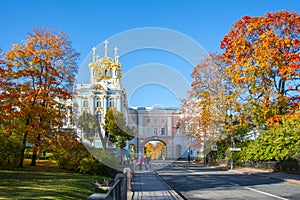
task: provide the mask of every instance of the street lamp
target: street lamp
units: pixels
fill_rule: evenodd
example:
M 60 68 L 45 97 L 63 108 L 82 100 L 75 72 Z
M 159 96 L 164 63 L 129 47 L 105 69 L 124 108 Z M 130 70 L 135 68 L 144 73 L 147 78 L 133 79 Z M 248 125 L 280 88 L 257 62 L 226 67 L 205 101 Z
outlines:
M 231 139 L 231 143 L 230 147 L 231 145 L 230 152 L 231 160 L 230 163 L 231 169 L 232 171 L 234 167 L 233 166 L 233 155 L 232 150 L 234 142 L 233 140 L 232 125 L 232 116 L 230 113 L 230 133 Z

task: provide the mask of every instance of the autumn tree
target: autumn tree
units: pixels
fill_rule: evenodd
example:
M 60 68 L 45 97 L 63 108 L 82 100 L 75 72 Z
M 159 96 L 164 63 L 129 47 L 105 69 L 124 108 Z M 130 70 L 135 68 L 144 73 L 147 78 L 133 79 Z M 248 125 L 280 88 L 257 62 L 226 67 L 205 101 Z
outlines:
M 110 141 L 115 144 L 115 146 L 121 149 L 123 149 L 126 145 L 126 141 L 130 140 L 134 138 L 133 130 L 126 124 L 126 119 L 123 113 L 117 111 L 115 108 L 112 107 L 108 109 L 108 110 L 105 117 L 105 123 L 104 128 L 108 136 L 109 140 Z
M 191 85 L 191 90 L 188 99 L 182 100 L 181 110 L 183 117 L 181 123 L 181 127 L 188 138 L 193 138 L 203 145 L 205 149 L 210 149 L 210 145 L 215 142 L 215 139 L 223 132 L 226 116 L 226 111 L 228 107 L 226 103 L 226 89 L 224 81 L 223 61 L 221 55 L 214 54 L 210 54 L 210 56 L 206 58 L 196 66 L 191 74 L 193 81 Z M 205 154 L 209 152 L 204 152 Z
M 3 100 L 7 106 L 5 108 L 9 116 L 10 122 L 13 122 L 11 126 L 6 127 L 11 131 L 16 132 L 22 136 L 22 145 L 21 156 L 19 166 L 23 166 L 25 148 L 28 141 L 32 146 L 33 155 L 31 165 L 35 165 L 38 150 L 42 149 L 42 146 L 47 144 L 57 136 L 64 134 L 61 128 L 63 125 L 62 121 L 68 108 L 66 104 L 59 102 L 72 98 L 72 92 L 75 76 L 78 69 L 77 60 L 79 55 L 74 49 L 68 36 L 64 32 L 55 33 L 47 29 L 35 29 L 22 44 L 14 44 L 11 49 L 5 53 L 6 65 L 0 77 L 5 79 L 8 84 L 3 87 L 3 93 L 4 95 Z
M 259 129 L 263 128 L 265 130 L 260 130 L 260 136 L 246 150 L 245 159 L 261 160 L 286 159 L 291 156 L 292 152 L 297 152 L 294 147 L 298 145 L 299 136 L 299 132 L 294 128 L 297 120 L 291 123 L 290 119 L 296 119 L 300 116 L 295 113 L 299 110 L 300 72 L 300 43 L 299 39 L 300 29 L 300 16 L 296 13 L 283 11 L 272 13 L 266 13 L 265 16 L 255 17 L 244 16 L 241 20 L 237 21 L 221 42 L 221 48 L 225 50 L 223 54 L 227 64 L 225 70 L 225 72 L 232 87 L 231 101 L 238 100 L 239 104 L 236 108 L 244 108 L 236 111 L 250 120 Z
M 300 32 L 300 16 L 296 13 L 292 13 L 285 11 L 271 13 L 266 13 L 265 16 L 255 17 L 245 16 L 234 24 L 229 32 L 221 42 L 221 48 L 225 50 L 223 54 L 228 64 L 225 71 L 229 76 L 232 84 L 234 88 L 232 98 L 237 99 L 249 106 L 248 111 L 252 113 L 252 117 L 257 125 L 264 125 L 267 119 L 274 116 L 293 112 L 298 108 L 300 83 L 299 84 L 300 74 L 299 68 L 300 54 L 299 50 L 300 46 L 299 36 Z
M 0 116 L 0 165 L 6 164 L 10 165 L 14 165 L 18 162 L 19 158 L 19 151 L 21 150 L 21 146 L 20 137 L 15 133 L 9 130 L 13 125 L 11 118 L 14 114 L 10 112 L 14 110 L 14 109 L 11 103 L 12 102 L 7 102 L 3 101 L 5 97 L 9 97 L 9 93 L 8 95 L 3 89 L 10 86 L 10 82 L 6 79 L 5 74 L 6 63 L 4 59 L 3 58 L 1 50 L 0 51 L 0 97 L 1 101 L 0 108 L 1 111 Z
M 152 143 L 149 142 L 145 144 L 144 147 L 145 156 L 149 156 L 151 159 L 155 159 L 155 155 L 154 146 Z
M 149 142 L 144 145 L 144 149 L 145 155 L 143 156 L 149 156 L 151 159 L 166 158 L 166 146 L 163 142 L 157 141 L 155 142 Z

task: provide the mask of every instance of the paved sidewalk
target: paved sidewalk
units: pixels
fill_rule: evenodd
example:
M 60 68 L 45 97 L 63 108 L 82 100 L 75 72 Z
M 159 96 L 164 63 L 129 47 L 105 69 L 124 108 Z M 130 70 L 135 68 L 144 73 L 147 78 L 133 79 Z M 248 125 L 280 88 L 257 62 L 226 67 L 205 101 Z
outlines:
M 147 200 L 175 200 L 182 199 L 179 195 L 166 184 L 155 172 L 151 171 L 139 171 L 135 172 L 134 177 L 132 184 L 132 193 L 131 191 L 132 196 L 131 199 L 134 200 L 142 200 L 140 199 Z
M 269 172 L 260 170 L 245 168 L 236 168 L 232 171 L 239 173 L 251 175 L 264 177 L 268 178 L 275 179 L 290 183 L 295 184 L 299 184 L 300 186 L 300 175 L 294 174 L 283 173 L 277 172 Z

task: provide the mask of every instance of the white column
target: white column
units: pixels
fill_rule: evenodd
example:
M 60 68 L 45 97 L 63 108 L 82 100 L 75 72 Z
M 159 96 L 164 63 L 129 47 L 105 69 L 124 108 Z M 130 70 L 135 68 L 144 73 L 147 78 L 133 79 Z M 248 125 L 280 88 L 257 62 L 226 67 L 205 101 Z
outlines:
M 88 106 L 91 113 L 92 115 L 96 114 L 94 112 L 94 96 L 92 96 L 92 93 L 90 93 L 88 99 L 88 103 L 89 105 Z
M 122 112 L 121 105 L 121 101 L 122 103 L 121 98 L 120 96 L 118 99 L 118 94 L 115 99 L 116 99 L 117 109 L 119 112 Z
M 138 135 L 141 136 L 143 135 L 143 118 L 144 117 L 140 116 L 138 122 L 139 122 L 138 125 Z M 141 138 L 140 136 L 139 138 Z
M 167 118 L 168 122 L 167 125 L 168 123 L 168 136 L 172 136 L 172 119 L 173 118 L 169 117 Z

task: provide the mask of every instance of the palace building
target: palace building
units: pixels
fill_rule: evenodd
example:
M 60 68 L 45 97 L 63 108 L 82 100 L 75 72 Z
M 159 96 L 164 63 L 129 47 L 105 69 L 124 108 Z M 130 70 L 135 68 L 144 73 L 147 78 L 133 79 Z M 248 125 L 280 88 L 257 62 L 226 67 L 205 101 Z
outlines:
M 165 156 L 168 158 L 177 158 L 181 156 L 186 149 L 187 144 L 184 144 L 185 138 L 176 126 L 180 118 L 179 109 L 177 108 L 151 107 L 135 107 L 129 108 L 128 106 L 125 88 L 122 88 L 122 81 L 121 83 L 122 74 L 121 65 L 118 58 L 118 50 L 115 46 L 114 58 L 108 57 L 108 41 L 105 41 L 104 56 L 100 58 L 100 57 L 96 52 L 95 46 L 92 50 L 92 59 L 88 66 L 90 70 L 90 83 L 86 84 L 78 84 L 76 87 L 76 97 L 75 101 L 76 107 L 76 116 L 77 118 L 85 112 L 87 112 L 96 116 L 99 122 L 101 129 L 101 134 L 105 134 L 103 126 L 105 122 L 105 117 L 107 110 L 111 107 L 115 107 L 118 111 L 123 113 L 127 120 L 127 124 L 134 129 L 135 137 L 133 140 L 127 142 L 126 149 L 134 149 L 137 154 L 142 155 L 144 150 L 144 145 L 150 141 L 159 141 L 165 144 L 166 148 Z M 94 141 L 92 145 L 101 148 L 102 146 L 99 133 L 95 133 Z M 80 130 L 77 131 L 80 137 Z
M 119 62 L 118 57 L 117 48 L 115 48 L 115 52 L 114 59 L 108 57 L 108 43 L 106 40 L 105 44 L 105 48 L 104 57 L 100 58 L 96 53 L 96 49 L 94 46 L 92 56 L 92 61 L 88 66 L 90 70 L 90 84 L 78 84 L 75 91 L 76 93 L 77 115 L 77 119 L 83 112 L 87 112 L 96 116 L 100 124 L 101 129 L 101 133 L 104 134 L 104 130 L 102 125 L 105 121 L 105 117 L 107 110 L 111 107 L 115 107 L 117 111 L 122 112 L 126 117 L 128 114 L 128 109 L 125 89 L 123 88 L 121 83 L 122 73 L 121 66 Z M 94 141 L 96 146 L 102 146 L 98 133 L 96 133 Z

